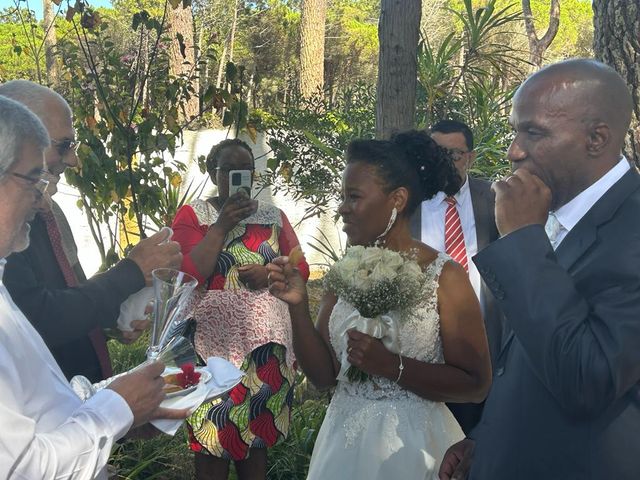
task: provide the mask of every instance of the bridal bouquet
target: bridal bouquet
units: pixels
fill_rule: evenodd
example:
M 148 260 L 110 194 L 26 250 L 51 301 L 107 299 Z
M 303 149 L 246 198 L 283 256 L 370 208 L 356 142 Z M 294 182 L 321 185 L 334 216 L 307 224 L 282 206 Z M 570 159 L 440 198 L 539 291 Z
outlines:
M 414 306 L 420 299 L 420 294 L 426 277 L 416 261 L 405 254 L 378 247 L 353 246 L 349 248 L 343 258 L 335 263 L 325 277 L 324 284 L 326 288 L 354 306 L 356 311 L 341 321 L 339 330 L 343 343 L 341 369 L 337 379 L 347 378 L 351 381 L 363 381 L 369 376 L 347 363 L 347 331 L 354 328 L 381 340 L 388 349 L 396 354 L 400 352 L 398 323 L 403 315 L 390 315 L 390 312 L 401 311 Z

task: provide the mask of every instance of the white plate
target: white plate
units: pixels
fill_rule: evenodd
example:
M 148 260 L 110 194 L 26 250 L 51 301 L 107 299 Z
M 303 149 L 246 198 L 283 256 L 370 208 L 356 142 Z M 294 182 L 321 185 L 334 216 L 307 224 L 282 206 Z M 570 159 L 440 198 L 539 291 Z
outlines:
M 166 394 L 166 398 L 172 398 L 181 396 L 186 395 L 196 390 L 200 384 L 205 384 L 212 378 L 211 374 L 207 368 L 201 367 L 196 367 L 195 371 L 201 374 L 201 376 L 198 384 L 189 387 L 182 390 L 177 391 Z M 180 373 L 182 370 L 179 368 L 166 368 L 162 375 Z

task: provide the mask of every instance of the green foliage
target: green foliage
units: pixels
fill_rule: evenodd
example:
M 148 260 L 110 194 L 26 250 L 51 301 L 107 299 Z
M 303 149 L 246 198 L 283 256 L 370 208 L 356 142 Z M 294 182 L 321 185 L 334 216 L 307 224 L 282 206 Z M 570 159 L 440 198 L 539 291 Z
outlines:
M 181 126 L 178 127 L 179 109 L 193 93 L 186 78 L 168 78 L 168 55 L 162 34 L 166 17 L 157 20 L 144 11 L 135 14 L 131 24 L 139 39 L 134 54 L 118 50 L 108 19 L 95 17 L 96 13 L 87 8 L 70 19 L 76 36 L 58 44 L 64 59 L 64 74 L 67 90 L 66 94 L 74 112 L 77 135 L 82 144 L 78 154 L 81 164 L 78 170 L 67 173 L 67 180 L 81 191 L 84 210 L 88 214 L 94 230 L 99 231 L 101 225 L 108 227 L 116 221 L 125 224 L 125 218 L 135 218 L 139 233 L 144 235 L 146 225 L 143 217 L 157 214 L 165 191 L 171 183 L 166 180 L 185 168 L 181 165 L 165 165 L 165 152 L 172 154 L 181 138 Z M 111 231 L 108 251 L 119 253 L 118 237 Z M 107 247 L 99 245 L 104 267 L 110 266 L 106 255 Z M 83 20 L 88 16 L 99 18 L 92 25 Z M 150 48 L 149 58 L 145 54 L 145 48 Z M 104 235 L 93 235 L 99 239 Z
M 560 24 L 557 35 L 545 55 L 545 59 L 549 63 L 576 56 L 589 57 L 593 55 L 593 12 L 591 0 L 561 0 L 560 5 Z M 540 36 L 546 31 L 549 19 L 549 0 L 531 0 L 531 7 L 537 30 Z
M 320 254 L 323 259 L 322 263 L 318 264 L 321 268 L 328 269 L 337 261 L 343 257 L 346 246 L 342 244 L 342 241 L 340 235 L 337 236 L 339 244 L 335 247 L 324 231 L 320 230 L 319 232 L 319 236 L 311 236 L 313 242 L 308 242 L 308 246 Z
M 334 0 L 329 3 L 327 15 L 327 28 L 325 50 L 325 89 L 333 99 L 339 91 L 358 83 L 375 84 L 376 80 L 379 44 L 377 27 L 380 5 L 379 0 Z
M 510 128 L 507 121 L 515 85 L 527 69 L 526 54 L 510 47 L 505 32 L 521 19 L 520 12 L 510 7 L 496 8 L 496 0 L 490 0 L 485 7 L 474 10 L 470 0 L 461 0 L 461 10 L 450 10 L 460 30 L 452 32 L 435 48 L 424 35 L 419 47 L 418 62 L 418 124 L 422 129 L 443 118 L 459 119 L 471 125 L 476 135 L 478 158 L 474 170 L 475 174 L 491 177 L 499 175 L 508 167 L 504 157 L 510 138 Z M 261 183 L 274 186 L 275 192 L 284 191 L 296 200 L 307 201 L 305 218 L 333 211 L 339 197 L 344 160 L 343 153 L 349 141 L 355 138 L 372 138 L 374 134 L 375 104 L 374 88 L 361 85 L 340 92 L 333 103 L 320 97 L 308 99 L 295 98 L 287 104 L 283 112 L 265 123 L 273 156 L 268 163 L 268 172 L 261 177 Z M 313 247 L 330 262 L 335 252 L 327 250 L 325 239 L 316 239 Z
M 103 268 L 110 266 L 139 235 L 143 235 L 150 224 L 157 228 L 171 223 L 175 211 L 197 191 L 188 191 L 180 195 L 179 186 L 187 165 L 171 160 L 182 138 L 182 131 L 196 121 L 197 117 L 185 118 L 183 112 L 188 99 L 200 95 L 195 86 L 208 51 L 198 56 L 190 71 L 174 76 L 170 75 L 170 58 L 166 28 L 168 3 L 163 1 L 164 9 L 160 17 L 155 17 L 145 10 L 136 11 L 127 21 L 129 41 L 124 46 L 119 35 L 120 29 L 113 26 L 126 23 L 112 15 L 101 15 L 87 7 L 69 18 L 75 34 L 59 42 L 64 67 L 62 93 L 69 101 L 75 115 L 77 136 L 82 145 L 78 152 L 81 165 L 76 171 L 67 171 L 67 180 L 81 191 L 81 204 L 88 216 L 91 229 L 102 256 Z M 230 125 L 240 123 L 239 128 L 246 127 L 246 106 L 235 86 L 229 91 L 210 86 L 202 93 L 201 100 L 226 111 L 225 122 Z M 128 220 L 134 220 L 137 227 L 134 231 L 125 231 L 124 246 L 118 237 L 114 225 L 126 225 Z M 241 74 L 239 80 L 234 79 L 233 85 L 241 85 Z M 236 67 L 231 63 L 228 72 Z
M 326 401 L 309 399 L 296 404 L 292 407 L 291 420 L 288 438 L 269 450 L 267 479 L 272 480 L 302 480 L 306 478 L 309 464 L 315 441 L 326 412 Z
M 268 170 L 259 180 L 264 185 L 274 186 L 274 193 L 284 191 L 295 199 L 307 201 L 306 218 L 331 211 L 339 197 L 341 177 L 344 166 L 343 152 L 349 141 L 355 138 L 372 138 L 374 134 L 375 108 L 375 93 L 373 88 L 364 84 L 346 89 L 338 95 L 334 103 L 329 103 L 321 94 L 306 100 L 296 96 L 286 107 L 282 114 L 276 115 L 271 124 L 265 125 L 268 133 L 268 143 L 274 155 L 268 162 Z
M 116 479 L 137 480 L 190 480 L 195 478 L 193 462 L 193 455 L 188 451 L 186 435 L 184 431 L 180 430 L 172 438 L 162 434 L 147 440 L 129 440 L 115 446 L 111 455 L 110 464 L 117 472 Z
M 61 78 L 55 89 L 66 98 L 72 108 L 78 140 L 82 143 L 78 153 L 80 167 L 67 173 L 67 180 L 82 193 L 77 205 L 86 211 L 91 232 L 100 252 L 103 269 L 115 263 L 130 244 L 146 234 L 146 229 L 170 224 L 177 208 L 191 197 L 197 189 L 180 193 L 179 186 L 187 165 L 171 160 L 185 130 L 200 122 L 200 115 L 185 118 L 185 106 L 192 97 L 200 97 L 201 113 L 214 111 L 222 116 L 225 125 L 254 134 L 255 130 L 248 121 L 248 107 L 243 97 L 244 69 L 228 62 L 226 88 L 217 88 L 209 82 L 199 81 L 216 53 L 210 48 L 197 49 L 195 61 L 186 72 L 172 76 L 170 42 L 177 40 L 185 49 L 180 33 L 175 40 L 166 36 L 170 5 L 169 0 L 115 0 L 116 9 L 92 9 L 85 0 L 80 0 L 68 7 L 64 18 L 56 17 L 57 47 L 53 52 L 60 66 Z M 45 84 L 42 66 L 44 59 L 43 29 L 29 10 L 14 8 L 0 18 L 0 36 L 9 34 L 11 51 L 0 57 L 0 72 L 5 69 L 7 78 L 23 77 Z M 124 229 L 124 239 L 118 235 L 118 228 L 132 223 L 137 227 Z M 9 63 L 18 57 L 21 70 Z
M 503 173 L 508 167 L 504 156 L 511 138 L 508 122 L 511 98 L 517 85 L 524 76 L 529 66 L 526 59 L 527 52 L 515 49 L 510 42 L 508 32 L 521 21 L 521 13 L 512 5 L 498 6 L 498 0 L 489 0 L 483 8 L 474 9 L 471 0 L 461 0 L 456 9 L 450 10 L 459 25 L 460 31 L 451 33 L 435 48 L 424 35 L 420 41 L 418 57 L 418 124 L 427 128 L 439 120 L 448 118 L 463 121 L 473 129 L 476 140 L 478 159 L 475 163 L 473 173 L 480 176 L 495 177 Z
M 42 29 L 38 27 L 32 12 L 25 9 L 9 8 L 0 12 L 0 82 L 16 78 L 38 79 L 38 70 L 44 70 L 44 56 L 37 57 L 40 65 L 36 66 L 36 58 L 31 46 L 31 37 L 34 36 L 36 41 L 41 43 L 43 39 Z M 29 37 L 27 42 L 27 33 Z

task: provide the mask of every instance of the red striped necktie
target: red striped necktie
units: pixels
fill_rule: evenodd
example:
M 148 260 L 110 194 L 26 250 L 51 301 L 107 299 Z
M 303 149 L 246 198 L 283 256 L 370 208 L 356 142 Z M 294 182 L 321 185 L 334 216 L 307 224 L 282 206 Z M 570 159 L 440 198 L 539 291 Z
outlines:
M 62 243 L 62 237 L 57 222 L 53 213 L 49 210 L 44 212 L 39 212 L 45 223 L 50 242 L 59 267 L 63 275 L 68 288 L 72 288 L 78 286 L 79 282 L 75 273 L 64 250 Z M 108 378 L 113 374 L 108 350 L 106 342 L 106 337 L 101 327 L 97 326 L 88 333 L 90 340 L 98 358 L 102 373 L 103 378 Z
M 468 262 L 467 253 L 464 240 L 464 236 L 460 218 L 456 205 L 457 203 L 454 197 L 446 197 L 445 201 L 448 205 L 445 215 L 445 251 L 449 256 L 463 267 L 468 274 Z

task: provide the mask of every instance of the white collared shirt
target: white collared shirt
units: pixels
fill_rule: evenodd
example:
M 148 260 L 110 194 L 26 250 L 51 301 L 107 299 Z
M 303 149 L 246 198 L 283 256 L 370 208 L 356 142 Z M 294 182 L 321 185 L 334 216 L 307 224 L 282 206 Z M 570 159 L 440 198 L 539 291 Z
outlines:
M 106 466 L 113 443 L 127 432 L 133 421 L 132 412 L 123 398 L 112 390 L 104 389 L 83 404 L 75 394 L 49 350 L 40 336 L 13 302 L 4 284 L 0 280 L 0 392 L 0 479 L 36 480 L 46 478 L 83 480 L 106 479 Z M 0 279 L 3 274 L 6 261 L 0 258 Z
M 478 247 L 474 214 L 468 175 L 463 185 L 454 196 L 462 227 L 467 255 L 470 281 L 475 292 L 483 307 L 483 302 L 481 294 L 481 278 L 476 266 L 471 259 L 478 251 Z M 421 203 L 421 241 L 435 249 L 444 252 L 445 248 L 445 216 L 448 205 L 445 200 L 447 196 L 444 192 L 439 192 L 431 199 Z
M 566 236 L 604 194 L 619 180 L 624 176 L 631 167 L 627 159 L 623 155 L 617 164 L 598 180 L 567 203 L 554 212 L 552 212 L 560 225 L 554 244 L 554 251 L 559 245 Z

